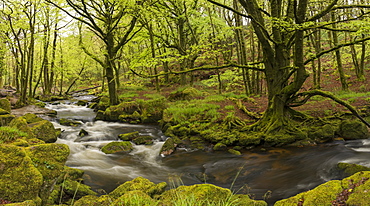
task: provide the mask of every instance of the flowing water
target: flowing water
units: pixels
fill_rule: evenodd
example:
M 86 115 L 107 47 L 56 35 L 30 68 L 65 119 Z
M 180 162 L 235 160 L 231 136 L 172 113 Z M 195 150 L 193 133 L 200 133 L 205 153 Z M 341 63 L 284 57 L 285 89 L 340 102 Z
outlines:
M 298 148 L 292 147 L 287 148 L 257 149 L 243 152 L 241 156 L 236 156 L 225 152 L 179 151 L 168 157 L 159 157 L 159 152 L 166 138 L 158 126 L 148 125 L 136 125 L 99 121 L 93 121 L 95 114 L 92 109 L 67 103 L 46 106 L 58 112 L 57 118 L 67 118 L 81 121 L 81 126 L 75 127 L 63 126 L 53 121 L 55 128 L 61 128 L 63 132 L 57 143 L 67 144 L 70 148 L 71 152 L 66 164 L 71 167 L 77 168 L 85 171 L 84 179 L 85 183 L 102 194 L 108 193 L 121 184 L 139 176 L 144 177 L 155 183 L 166 181 L 172 186 L 187 185 L 203 183 L 209 183 L 231 189 L 235 192 L 249 194 L 256 199 L 262 199 L 266 198 L 270 205 L 276 201 L 313 188 L 318 185 L 329 180 L 341 178 L 341 174 L 335 169 L 337 162 L 355 163 L 370 167 L 370 139 L 364 140 L 341 142 L 341 141 L 324 144 L 318 146 Z M 142 135 L 150 135 L 156 140 L 152 146 L 136 145 L 130 154 L 106 154 L 100 151 L 101 147 L 112 141 L 118 141 L 117 134 L 137 131 Z M 88 135 L 84 137 L 77 135 L 81 129 L 87 130 Z

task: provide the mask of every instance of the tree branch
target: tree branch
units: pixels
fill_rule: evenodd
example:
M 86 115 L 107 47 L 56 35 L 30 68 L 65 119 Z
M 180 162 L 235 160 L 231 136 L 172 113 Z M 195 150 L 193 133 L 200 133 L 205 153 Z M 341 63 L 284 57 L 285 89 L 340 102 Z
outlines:
M 288 106 L 293 107 L 295 107 L 300 106 L 304 104 L 312 97 L 317 95 L 329 98 L 338 103 L 339 104 L 343 105 L 345 107 L 355 116 L 368 127 L 370 128 L 370 123 L 368 123 L 365 119 L 360 116 L 356 109 L 347 102 L 336 97 L 331 93 L 330 92 L 326 92 L 319 90 L 313 90 L 309 91 L 300 93 L 295 96 L 297 98 L 300 96 L 306 96 L 304 99 L 297 103 L 293 105 L 293 104 Z

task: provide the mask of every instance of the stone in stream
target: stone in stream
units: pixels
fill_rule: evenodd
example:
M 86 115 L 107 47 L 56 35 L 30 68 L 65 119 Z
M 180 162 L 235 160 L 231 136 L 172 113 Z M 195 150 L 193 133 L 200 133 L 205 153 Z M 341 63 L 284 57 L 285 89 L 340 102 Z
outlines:
M 122 134 L 120 134 L 119 133 L 118 138 L 124 141 L 131 141 L 135 138 L 139 137 L 139 132 L 137 131 L 134 132 Z
M 75 126 L 82 125 L 80 124 L 82 123 L 77 121 L 64 118 L 60 118 L 62 119 L 59 119 L 59 123 L 62 125 L 67 126 L 72 126 L 77 127 Z
M 83 129 L 81 129 L 78 135 L 81 137 L 87 136 L 88 134 L 89 133 L 85 130 Z
M 153 144 L 153 140 L 152 136 L 147 135 L 143 135 L 138 137 L 137 137 L 132 140 L 135 144 L 140 145 L 144 145 L 142 144 L 149 145 Z
M 101 151 L 105 153 L 106 154 L 111 154 L 119 152 L 124 152 L 128 153 L 132 151 L 133 149 L 132 143 L 128 141 L 121 141 L 119 142 L 111 142 L 106 145 L 102 147 Z

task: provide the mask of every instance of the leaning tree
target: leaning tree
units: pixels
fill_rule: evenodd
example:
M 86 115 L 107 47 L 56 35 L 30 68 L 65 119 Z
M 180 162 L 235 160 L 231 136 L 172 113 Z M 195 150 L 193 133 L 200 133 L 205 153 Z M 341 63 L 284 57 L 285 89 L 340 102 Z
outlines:
M 228 9 L 245 17 L 246 21 L 250 22 L 252 26 L 263 51 L 263 57 L 264 71 L 266 78 L 268 93 L 268 107 L 263 116 L 258 122 L 246 128 L 251 131 L 258 131 L 271 137 L 288 138 L 292 135 L 304 135 L 298 128 L 293 125 L 292 116 L 298 114 L 291 107 L 300 105 L 307 101 L 311 96 L 320 95 L 328 97 L 345 106 L 355 113 L 356 116 L 360 117 L 351 106 L 329 94 L 321 91 L 316 90 L 305 92 L 300 92 L 303 85 L 309 75 L 305 65 L 327 53 L 334 51 L 342 47 L 370 40 L 369 36 L 350 42 L 343 44 L 338 44 L 334 47 L 319 53 L 314 56 L 309 57 L 305 55 L 305 44 L 307 40 L 307 36 L 312 30 L 323 29 L 340 31 L 349 27 L 340 27 L 341 24 L 347 24 L 352 21 L 356 21 L 362 18 L 369 16 L 370 5 L 357 5 L 337 0 L 326 1 L 294 0 L 273 0 L 269 1 L 249 0 L 238 0 L 246 12 L 239 12 L 228 6 L 213 0 L 208 1 Z M 337 19 L 329 22 L 327 17 L 333 12 L 339 11 L 347 8 L 362 8 L 363 12 L 359 15 L 355 16 L 348 16 L 344 19 Z M 308 12 L 309 9 L 315 9 L 317 8 L 324 8 L 313 12 Z M 351 28 L 351 31 L 357 30 L 361 28 Z M 362 118 L 362 121 L 369 125 Z

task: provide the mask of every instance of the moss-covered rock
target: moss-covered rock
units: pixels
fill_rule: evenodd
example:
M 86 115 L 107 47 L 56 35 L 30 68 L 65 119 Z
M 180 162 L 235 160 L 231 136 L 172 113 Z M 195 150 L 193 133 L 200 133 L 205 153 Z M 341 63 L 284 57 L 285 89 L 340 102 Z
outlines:
M 10 114 L 10 112 L 1 108 L 0 109 L 0 115 L 5 115 Z
M 306 192 L 301 193 L 289 198 L 282 200 L 278 201 L 273 205 L 278 206 L 303 205 L 309 206 L 324 205 L 332 205 L 339 202 L 344 205 L 370 205 L 370 197 L 369 193 L 370 189 L 370 171 L 363 171 L 355 174 L 342 180 L 333 180 L 320 185 L 313 189 Z
M 120 139 L 124 141 L 131 141 L 135 138 L 139 137 L 139 132 L 137 131 L 133 132 L 123 134 L 119 134 L 118 137 Z
M 10 128 L 11 127 L 19 129 L 18 130 L 27 134 L 29 139 L 34 138 L 35 138 L 35 136 L 32 131 L 30 127 L 28 125 L 27 120 L 23 117 L 18 117 L 14 119 L 9 123 Z
M 144 206 L 149 206 L 156 205 L 154 200 L 147 194 L 142 191 L 138 190 L 134 190 L 136 191 L 129 191 L 114 201 L 110 206 L 120 206 L 124 205 L 125 206 L 139 206 L 137 205 Z
M 312 190 L 302 193 L 299 194 L 290 198 L 278 201 L 275 204 L 275 206 L 284 206 L 297 205 L 300 203 L 303 205 L 311 206 L 322 205 L 332 205 L 331 201 L 335 200 L 336 199 L 336 195 L 342 191 L 341 182 L 340 180 L 333 180 L 320 185 Z
M 26 120 L 28 124 L 39 122 L 45 120 L 39 117 L 35 114 L 31 113 L 28 113 L 22 116 L 22 118 L 24 118 Z
M 5 98 L 1 98 L 3 99 L 0 99 L 0 108 L 8 112 L 9 113 L 11 113 L 11 104 L 9 100 Z
M 358 172 L 363 171 L 370 171 L 370 168 L 368 167 L 362 166 L 362 165 L 346 163 L 338 163 L 337 165 L 338 169 L 342 170 L 346 176 L 350 176 Z
M 81 137 L 87 136 L 88 134 L 88 132 L 84 129 L 82 129 L 80 130 L 78 135 Z
M 40 139 L 47 143 L 52 143 L 56 141 L 58 136 L 59 133 L 60 135 L 60 131 L 56 130 L 51 122 L 50 122 L 46 120 L 41 120 L 43 121 L 36 122 L 28 125 L 30 126 L 33 133 L 35 134 L 36 138 Z
M 22 202 L 28 200 L 34 200 L 39 198 L 39 191 L 43 183 L 43 177 L 39 170 L 35 168 L 31 159 L 26 153 L 23 148 L 11 145 L 0 145 L 0 190 L 1 198 L 8 200 L 12 202 Z
M 132 146 L 131 142 L 127 141 L 122 141 L 118 142 L 111 142 L 106 145 L 102 147 L 101 151 L 107 154 L 111 154 L 119 152 L 126 152 L 128 153 L 132 151 L 133 150 L 133 146 Z
M 168 100 L 172 101 L 183 100 L 190 100 L 202 95 L 202 93 L 198 90 L 192 87 L 185 87 L 178 89 L 178 90 L 171 93 L 170 94 L 168 98 Z
M 123 195 L 129 191 L 133 191 L 138 190 L 143 192 L 151 197 L 155 195 L 157 195 L 162 194 L 167 185 L 167 183 L 163 182 L 156 184 L 142 177 L 138 177 L 130 181 L 128 181 L 119 186 L 108 195 L 114 199 L 116 199 Z
M 140 136 L 132 140 L 135 144 L 140 145 L 144 145 L 142 144 L 149 145 L 153 144 L 153 137 L 148 135 L 144 135 Z
M 345 140 L 364 139 L 369 138 L 370 136 L 370 134 L 365 124 L 356 120 L 346 120 L 342 121 L 339 127 L 339 135 L 345 139 Z
M 233 149 L 229 149 L 228 152 L 235 155 L 239 155 L 237 156 L 241 155 L 241 152 Z
M 66 126 L 73 126 L 75 127 L 81 125 L 81 122 L 69 119 L 64 118 L 60 118 L 62 119 L 59 119 L 59 124 Z
M 77 200 L 84 196 L 89 195 L 97 195 L 97 193 L 91 190 L 91 187 L 80 183 L 80 182 L 67 179 L 68 180 L 65 180 L 61 186 L 62 194 L 64 199 Z
M 41 201 L 37 201 L 36 199 L 36 201 L 32 200 L 26 200 L 26 201 L 15 203 L 5 204 L 8 206 L 36 206 L 41 205 Z
M 308 132 L 308 137 L 316 142 L 321 143 L 327 142 L 333 140 L 335 132 L 335 130 L 336 130 L 334 126 L 330 124 L 325 124 L 324 126 L 312 128 L 312 130 Z
M 232 196 L 232 194 L 230 190 L 213 185 L 209 184 L 196 184 L 198 185 L 184 186 L 180 186 L 177 188 L 166 191 L 160 196 L 161 203 L 164 205 L 173 205 L 180 204 L 185 202 L 189 202 L 194 205 L 216 205 L 221 203 L 221 202 L 226 200 Z
M 33 164 L 42 175 L 43 177 L 43 185 L 41 190 L 40 188 L 40 197 L 45 201 L 49 195 L 52 188 L 59 178 L 64 170 L 64 165 L 68 157 L 69 153 L 69 146 L 62 144 L 40 144 L 42 145 L 37 145 L 29 147 L 25 150 L 27 154 L 32 160 Z
M 76 105 L 81 106 L 85 106 L 89 103 L 88 102 L 87 100 L 78 100 L 76 104 Z
M 18 139 L 23 138 L 27 138 L 27 134 L 18 130 L 17 128 L 13 128 L 8 126 L 2 126 L 4 127 L 0 127 L 0 143 L 10 143 Z
M 213 150 L 218 151 L 220 151 L 225 150 L 223 151 L 227 150 L 227 146 L 225 144 L 221 143 L 217 143 L 213 148 Z
M 161 151 L 160 149 L 160 154 L 163 156 L 167 156 L 173 153 L 176 149 L 177 145 L 174 140 L 174 138 L 167 138 L 165 142 L 162 146 Z
M 99 197 L 91 195 L 86 195 L 75 202 L 73 206 L 107 206 L 111 205 L 112 201 L 113 201 L 108 195 L 104 195 Z
M 16 116 L 9 114 L 5 114 L 7 115 L 0 115 L 0 126 L 5 126 L 9 125 L 9 124 L 15 117 Z

